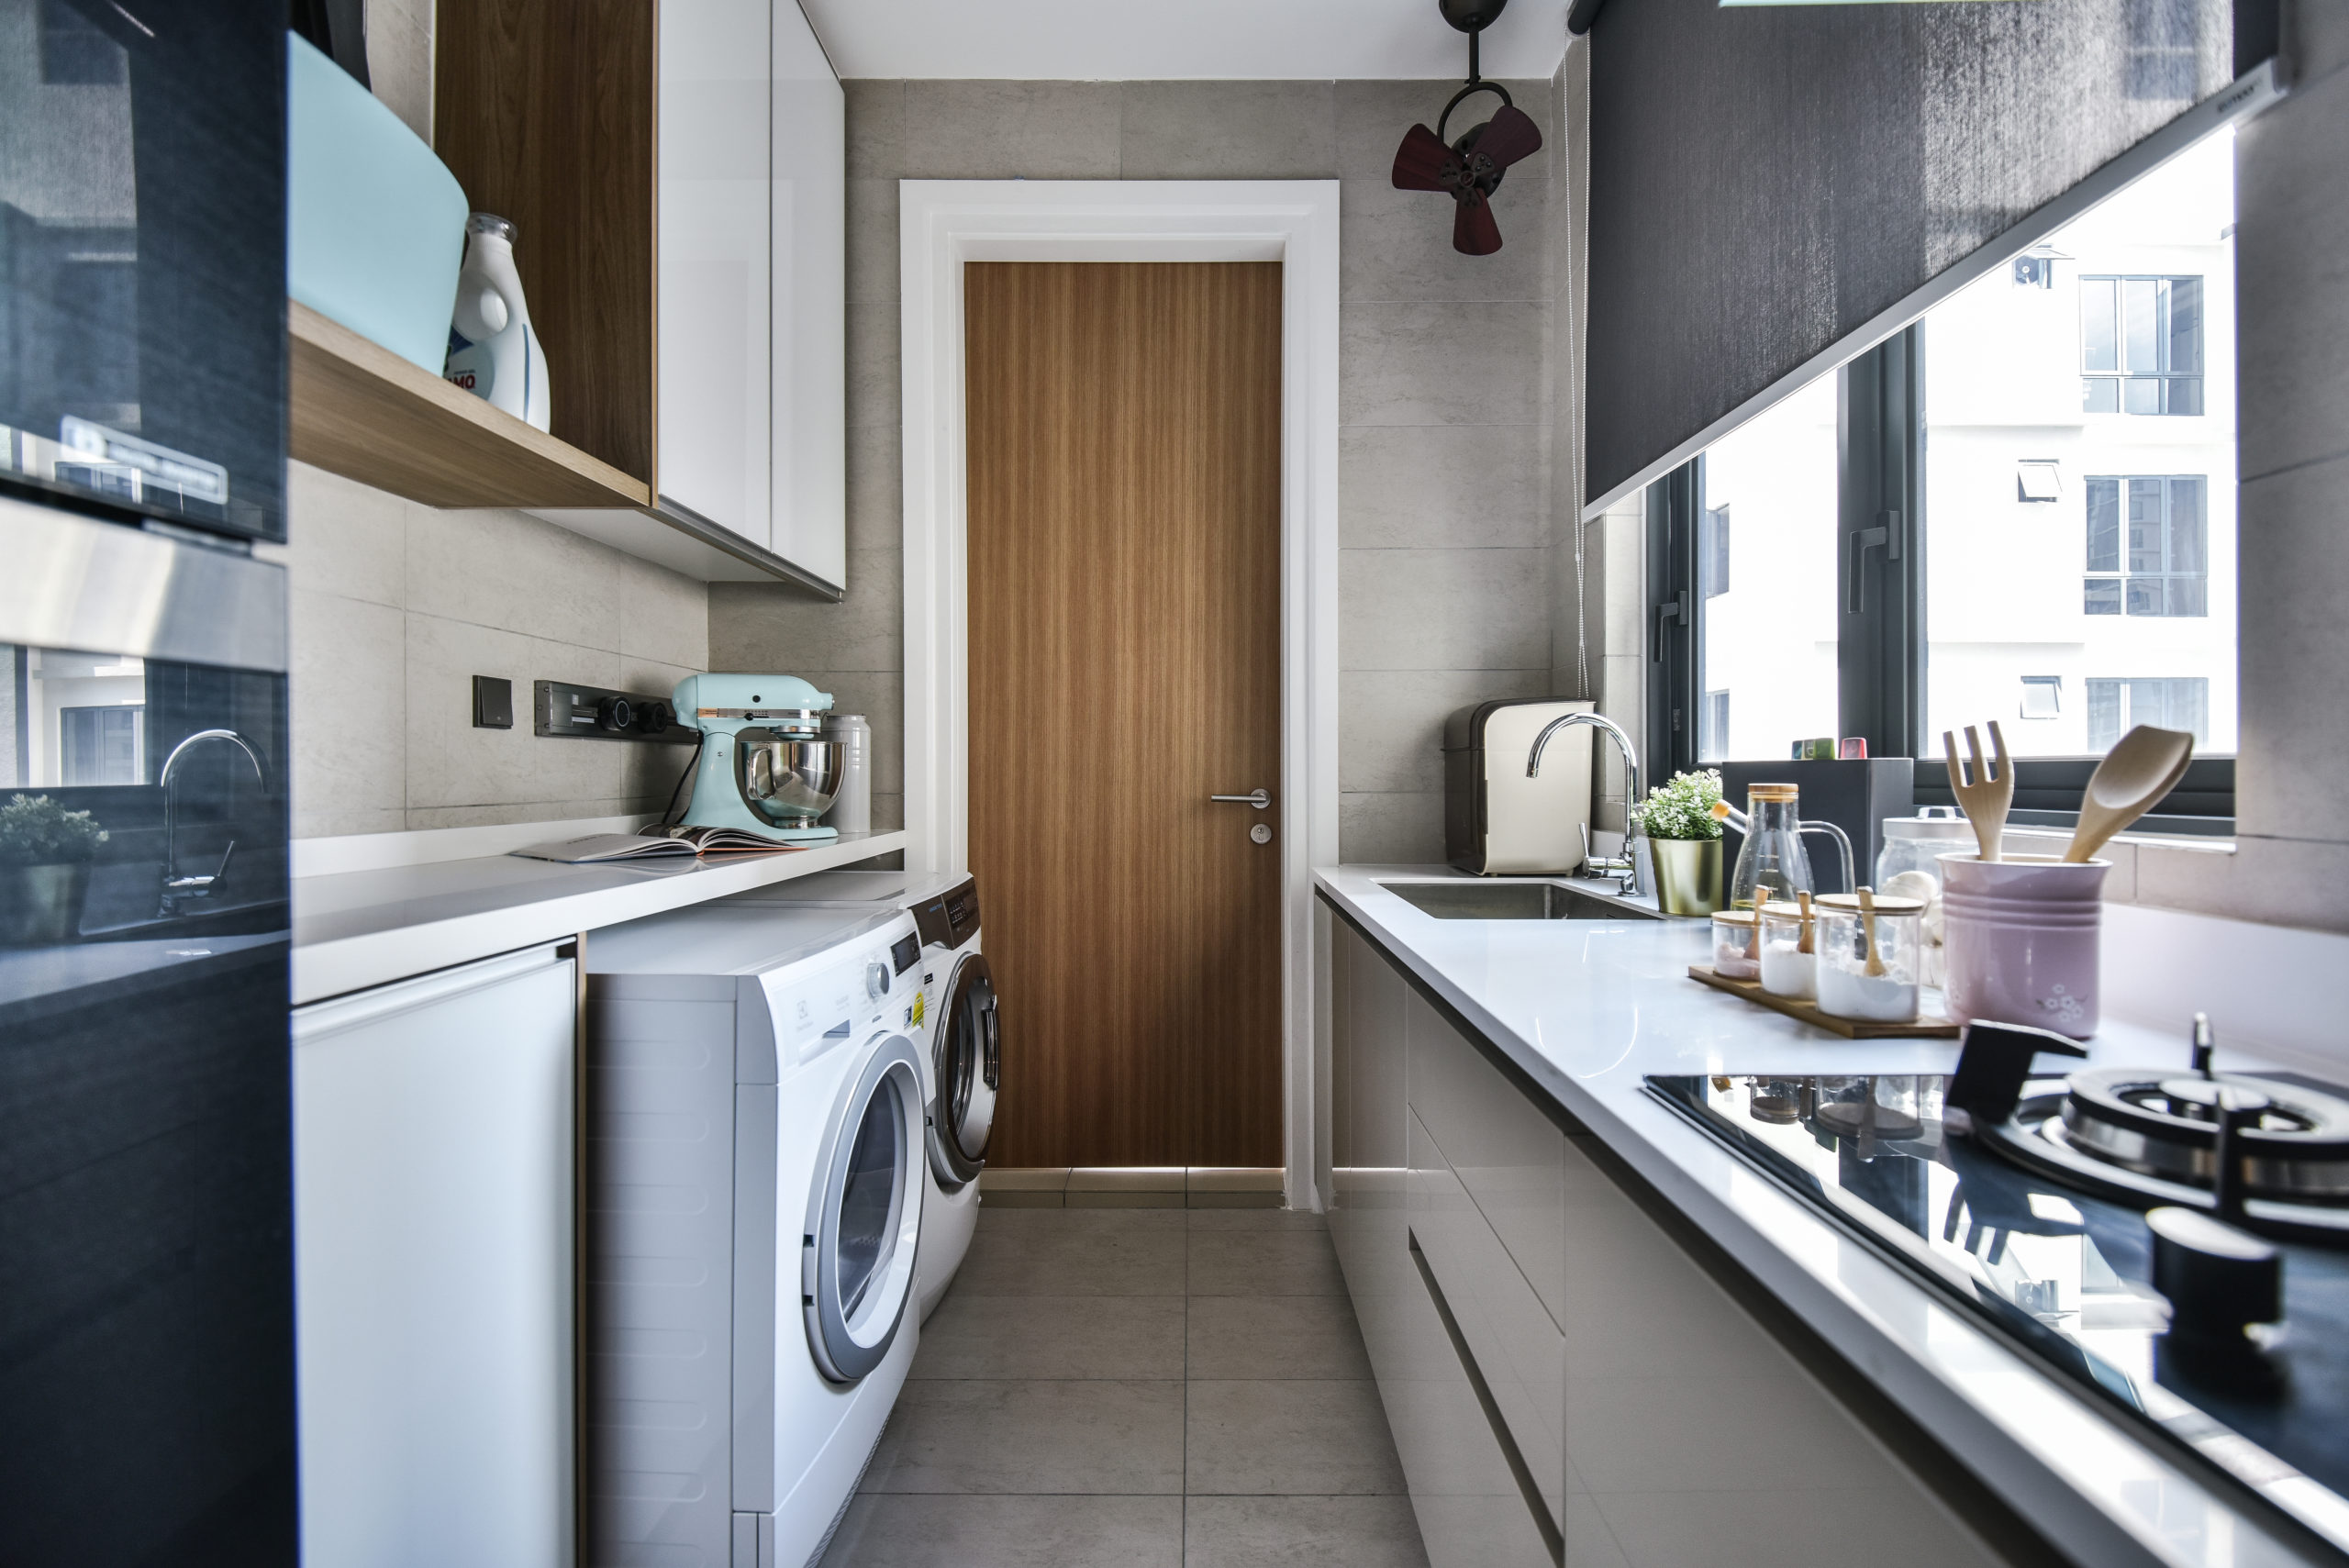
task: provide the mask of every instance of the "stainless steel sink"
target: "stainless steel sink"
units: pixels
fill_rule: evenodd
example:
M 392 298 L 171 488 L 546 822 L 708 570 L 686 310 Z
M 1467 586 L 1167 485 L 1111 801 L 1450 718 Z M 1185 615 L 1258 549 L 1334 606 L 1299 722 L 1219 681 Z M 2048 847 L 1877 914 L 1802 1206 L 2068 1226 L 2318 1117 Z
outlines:
M 1579 889 L 1551 883 L 1457 882 L 1384 882 L 1377 884 L 1430 916 L 1448 920 L 1659 919 L 1664 917 L 1653 909 L 1618 903 Z

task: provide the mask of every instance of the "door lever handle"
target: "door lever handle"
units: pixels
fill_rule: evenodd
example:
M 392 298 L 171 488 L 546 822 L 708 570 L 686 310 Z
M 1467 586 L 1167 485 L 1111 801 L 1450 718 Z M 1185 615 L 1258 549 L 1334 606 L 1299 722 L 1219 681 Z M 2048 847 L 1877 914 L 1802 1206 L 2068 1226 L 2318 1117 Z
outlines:
M 1270 796 L 1267 789 L 1260 787 L 1246 795 L 1210 795 L 1209 801 L 1217 803 L 1230 803 L 1249 805 L 1259 811 L 1268 809 L 1270 803 Z

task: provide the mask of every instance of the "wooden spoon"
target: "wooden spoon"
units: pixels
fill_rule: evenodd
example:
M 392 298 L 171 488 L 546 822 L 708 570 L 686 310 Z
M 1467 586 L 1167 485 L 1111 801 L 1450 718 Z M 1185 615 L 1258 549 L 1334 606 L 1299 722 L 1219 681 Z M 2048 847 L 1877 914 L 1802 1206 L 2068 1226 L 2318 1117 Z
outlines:
M 1799 912 L 1798 951 L 1804 954 L 1814 953 L 1812 895 L 1809 891 L 1798 891 Z
M 1854 889 L 1861 908 L 1866 949 L 1866 958 L 1863 973 L 1871 977 L 1881 977 L 1887 973 L 1887 968 L 1880 953 L 1876 920 L 1874 894 L 1870 886 L 1863 884 Z
M 2173 789 L 2191 760 L 2193 738 L 2190 734 L 2141 724 L 2125 734 L 2098 766 L 2084 793 L 2078 824 L 2063 859 L 2069 863 L 2088 861 L 2115 835 L 2132 824 Z
M 2011 805 L 2014 790 L 2014 774 L 1997 720 L 1988 723 L 1997 769 L 1995 775 L 1986 772 L 1979 737 L 1974 726 L 1965 728 L 1972 766 L 1970 777 L 1961 766 L 1952 732 L 1944 731 L 1944 751 L 1952 791 L 1976 835 L 1980 859 L 1987 863 L 1999 862 L 2004 825 Z

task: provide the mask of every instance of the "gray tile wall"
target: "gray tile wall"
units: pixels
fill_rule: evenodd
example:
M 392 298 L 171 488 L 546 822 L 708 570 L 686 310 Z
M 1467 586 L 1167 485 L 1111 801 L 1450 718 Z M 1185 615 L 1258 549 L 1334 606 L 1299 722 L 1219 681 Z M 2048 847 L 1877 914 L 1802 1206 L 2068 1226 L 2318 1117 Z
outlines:
M 437 511 L 298 462 L 290 464 L 291 717 L 295 728 L 294 831 L 295 838 L 613 815 L 660 809 L 682 768 L 685 749 L 637 743 L 542 740 L 530 733 L 530 682 L 542 678 L 666 694 L 683 675 L 708 666 L 708 603 L 704 585 L 516 511 Z M 472 675 L 503 676 L 513 683 L 517 727 L 507 731 L 472 728 Z
M 896 180 L 903 178 L 1339 178 L 1341 187 L 1341 853 L 1350 861 L 1442 859 L 1440 721 L 1450 709 L 1486 696 L 1542 694 L 1553 682 L 1553 503 L 1548 474 L 1560 385 L 1552 370 L 1553 82 L 1507 83 L 1553 143 L 1506 183 L 1494 206 L 1508 243 L 1493 258 L 1464 258 L 1450 250 L 1450 210 L 1440 197 L 1394 192 L 1387 180 L 1395 146 L 1413 120 L 1431 121 L 1456 83 L 1439 82 L 849 82 L 850 586 L 842 605 L 816 605 L 781 586 L 719 584 L 710 596 L 710 655 L 717 665 L 799 672 L 871 717 L 876 733 L 875 825 L 897 825 L 902 816 L 902 584 Z
M 2349 491 L 2349 207 L 2339 201 L 2339 171 L 2349 159 L 2349 8 L 2333 0 L 2288 0 L 2286 49 L 2300 73 L 2291 96 L 2243 128 L 2237 139 L 2239 397 L 2240 734 L 2237 850 L 2229 856 L 2140 847 L 2136 867 L 2137 901 L 2349 932 L 2349 825 L 2338 805 L 2349 768 L 2349 538 L 2342 499 Z

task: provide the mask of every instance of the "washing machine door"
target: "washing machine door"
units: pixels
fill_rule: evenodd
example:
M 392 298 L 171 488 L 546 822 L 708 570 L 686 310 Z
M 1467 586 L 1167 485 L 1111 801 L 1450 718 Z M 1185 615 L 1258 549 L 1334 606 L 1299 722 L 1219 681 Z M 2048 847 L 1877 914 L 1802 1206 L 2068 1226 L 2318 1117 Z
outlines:
M 814 1173 L 803 1240 L 802 1296 L 811 1352 L 822 1375 L 836 1383 L 853 1383 L 878 1366 L 890 1350 L 912 1293 L 924 1179 L 919 1148 L 923 1114 L 918 1048 L 902 1034 L 879 1035 L 867 1045 L 863 1061 L 850 1073 L 829 1120 Z
M 952 1190 L 975 1178 L 981 1170 L 991 1134 L 999 1075 L 999 1019 L 996 995 L 985 957 L 974 951 L 960 960 L 951 978 L 940 1020 L 933 1035 L 933 1073 L 938 1097 L 930 1111 L 930 1150 L 932 1165 L 941 1187 Z

